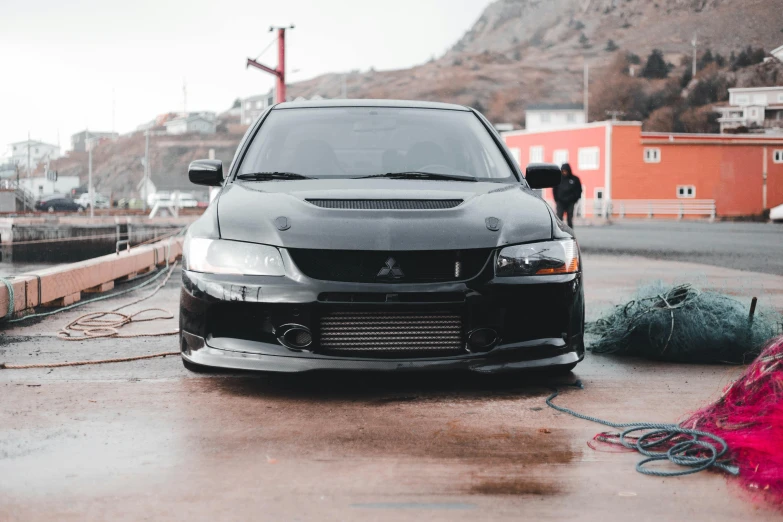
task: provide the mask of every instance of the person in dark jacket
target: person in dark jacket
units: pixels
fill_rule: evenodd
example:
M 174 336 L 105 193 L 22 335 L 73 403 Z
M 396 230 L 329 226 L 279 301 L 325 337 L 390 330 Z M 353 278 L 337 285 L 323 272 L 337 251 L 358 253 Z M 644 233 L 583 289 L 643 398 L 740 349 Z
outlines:
M 561 182 L 558 186 L 553 189 L 554 198 L 556 203 L 556 211 L 559 219 L 563 220 L 564 214 L 568 215 L 567 220 L 568 226 L 573 228 L 573 218 L 574 208 L 576 204 L 582 196 L 582 187 L 580 179 L 574 175 L 569 164 L 565 163 L 561 168 L 562 175 Z

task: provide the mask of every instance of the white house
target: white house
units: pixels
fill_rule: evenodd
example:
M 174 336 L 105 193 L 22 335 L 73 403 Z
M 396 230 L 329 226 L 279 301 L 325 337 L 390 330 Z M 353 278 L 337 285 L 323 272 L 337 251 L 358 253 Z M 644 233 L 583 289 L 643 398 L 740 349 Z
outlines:
M 721 134 L 739 127 L 762 130 L 766 133 L 774 133 L 783 132 L 783 86 L 775 87 L 737 88 L 729 89 L 730 98 L 728 105 L 714 108 L 720 115 L 719 120 Z
M 216 123 L 214 113 L 191 113 L 188 116 L 174 119 L 164 123 L 167 134 L 177 135 L 189 133 L 212 134 L 216 133 Z
M 177 135 L 189 133 L 212 134 L 216 133 L 216 120 L 215 113 L 209 112 L 200 112 L 198 113 L 190 113 L 186 116 L 182 116 L 178 118 L 172 119 L 163 123 L 167 134 Z
M 74 189 L 78 188 L 80 184 L 79 176 L 58 176 L 57 181 L 51 181 L 43 177 L 36 177 L 30 178 L 24 177 L 20 177 L 18 184 L 36 197 L 46 196 L 52 194 L 69 194 Z
M 100 132 L 85 130 L 71 136 L 71 149 L 76 152 L 87 152 L 87 140 L 108 139 L 116 140 L 119 135 L 115 132 Z
M 166 197 L 175 192 L 190 195 L 194 197 L 202 197 L 206 195 L 206 189 L 197 187 L 191 183 L 185 173 L 173 173 L 166 175 L 151 173 L 145 184 L 144 178 L 137 185 L 137 190 L 141 198 L 147 201 L 148 205 L 152 205 L 157 198 Z
M 573 104 L 538 104 L 526 106 L 526 130 L 530 131 L 551 130 L 555 130 L 580 125 L 585 123 L 584 105 L 572 103 Z
M 249 97 L 241 100 L 240 111 L 240 122 L 244 125 L 251 125 L 265 109 L 274 104 L 274 91 L 272 88 L 268 93 Z
M 21 142 L 11 143 L 8 147 L 8 155 L 11 163 L 19 166 L 20 168 L 27 169 L 29 155 L 30 169 L 34 170 L 40 163 L 60 157 L 60 150 L 59 146 L 42 142 L 35 140 L 26 140 Z

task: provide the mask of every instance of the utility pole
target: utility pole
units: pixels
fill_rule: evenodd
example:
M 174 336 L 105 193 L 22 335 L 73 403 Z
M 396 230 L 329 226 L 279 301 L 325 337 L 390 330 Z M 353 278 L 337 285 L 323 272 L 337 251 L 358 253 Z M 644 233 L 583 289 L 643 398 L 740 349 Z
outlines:
M 589 123 L 589 64 L 585 59 L 584 68 L 584 78 L 583 93 L 584 99 L 583 103 L 584 107 L 585 123 Z
M 90 211 L 90 218 L 94 218 L 94 200 L 92 180 L 92 144 L 89 136 L 89 132 L 87 129 L 85 132 L 85 142 L 88 152 L 88 188 Z
M 271 74 L 276 77 L 275 93 L 276 99 L 276 103 L 281 103 L 286 101 L 285 68 L 285 33 L 287 29 L 294 29 L 294 24 L 287 27 L 270 27 L 270 32 L 277 30 L 278 46 L 278 65 L 276 70 L 264 65 L 251 58 L 247 59 L 246 67 L 252 66 L 266 72 Z
M 31 177 L 31 150 L 30 152 L 31 144 L 30 133 L 28 130 L 27 151 L 27 176 L 29 180 Z M 32 181 L 30 181 L 31 192 L 32 190 Z
M 145 146 L 144 169 L 144 174 L 142 188 L 143 186 L 143 193 L 142 197 L 143 203 L 143 209 L 146 214 L 147 208 L 148 191 L 149 169 L 149 128 L 145 132 Z
M 116 133 L 115 132 L 116 126 L 116 101 L 115 90 L 116 89 L 112 88 L 112 134 Z
M 697 72 L 697 48 L 698 40 L 696 32 L 691 42 L 693 49 L 692 72 L 692 77 L 695 77 Z

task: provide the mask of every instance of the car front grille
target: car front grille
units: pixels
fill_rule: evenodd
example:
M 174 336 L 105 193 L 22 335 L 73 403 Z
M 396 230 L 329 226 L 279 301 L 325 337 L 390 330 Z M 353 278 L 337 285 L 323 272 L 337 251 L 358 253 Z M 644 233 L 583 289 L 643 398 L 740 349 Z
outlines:
M 445 355 L 464 353 L 463 344 L 463 317 L 458 313 L 447 311 L 418 310 L 406 311 L 339 311 L 327 313 L 320 318 L 319 331 L 319 349 L 325 353 L 352 354 L 360 356 L 395 356 L 399 357 Z
M 306 199 L 307 202 L 319 207 L 331 209 L 354 210 L 439 210 L 455 208 L 460 205 L 463 201 L 462 199 L 438 200 L 394 200 L 390 199 L 378 200 L 338 199 Z
M 288 249 L 293 261 L 306 276 L 316 279 L 330 281 L 370 283 L 426 283 L 460 281 L 475 278 L 484 267 L 492 251 L 488 249 L 424 251 L 360 251 L 338 250 Z

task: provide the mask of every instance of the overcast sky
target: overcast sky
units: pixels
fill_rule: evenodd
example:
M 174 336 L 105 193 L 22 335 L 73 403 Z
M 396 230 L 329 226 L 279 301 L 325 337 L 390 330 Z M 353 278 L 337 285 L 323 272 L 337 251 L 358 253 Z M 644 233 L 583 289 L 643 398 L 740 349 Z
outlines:
M 257 56 L 273 38 L 269 25 L 296 24 L 296 28 L 288 34 L 287 66 L 289 83 L 328 72 L 409 67 L 443 53 L 473 24 L 490 0 L 397 0 L 389 3 L 376 0 L 217 0 L 139 0 L 120 2 L 113 0 L 0 0 L 0 156 L 5 155 L 7 143 L 24 140 L 30 131 L 32 138 L 57 143 L 58 137 L 63 150 L 70 148 L 70 135 L 87 127 L 95 131 L 113 130 L 112 104 L 115 99 L 114 129 L 125 133 L 160 113 L 183 110 L 183 79 L 187 85 L 187 110 L 226 110 L 235 98 L 266 92 L 273 84 L 272 76 L 245 67 L 245 58 Z M 276 67 L 276 49 L 274 44 L 259 61 Z

